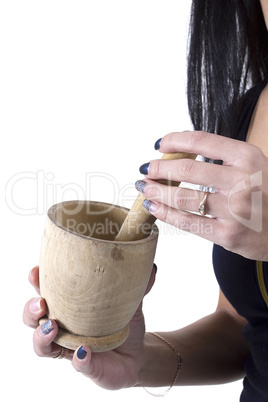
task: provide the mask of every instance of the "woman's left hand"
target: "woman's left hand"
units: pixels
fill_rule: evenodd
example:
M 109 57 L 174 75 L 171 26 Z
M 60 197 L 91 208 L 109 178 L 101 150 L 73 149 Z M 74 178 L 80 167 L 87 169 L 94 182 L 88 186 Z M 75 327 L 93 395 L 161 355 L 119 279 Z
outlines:
M 136 182 L 136 186 L 150 202 L 146 202 L 147 209 L 157 218 L 186 231 L 191 232 L 216 243 L 231 251 L 252 259 L 268 261 L 268 159 L 258 147 L 236 140 L 203 132 L 170 133 L 161 139 L 159 150 L 164 153 L 183 152 L 198 154 L 211 159 L 223 161 L 222 165 L 207 163 L 191 159 L 171 160 L 154 160 L 142 166 L 140 171 L 147 176 L 145 180 Z M 204 198 L 205 193 L 201 191 L 179 187 L 172 187 L 157 183 L 161 179 L 179 181 L 206 186 L 214 189 L 216 193 L 208 193 L 204 203 L 205 215 L 201 215 L 199 210 L 200 204 Z
M 144 347 L 144 341 L 145 325 L 141 301 L 140 305 L 131 320 L 129 324 L 130 331 L 128 337 L 122 345 L 110 351 L 99 353 L 92 353 L 88 346 L 83 346 L 82 355 L 79 352 L 80 348 L 76 351 L 65 349 L 66 353 L 65 358 L 72 361 L 73 367 L 101 387 L 112 390 L 135 386 L 139 381 L 139 374 L 145 362 Z M 35 297 L 27 302 L 24 308 L 23 316 L 23 320 L 26 325 L 35 328 L 33 339 L 34 349 L 38 356 L 55 358 L 60 356 L 62 348 L 54 342 L 58 331 L 58 326 L 56 320 L 49 320 L 41 326 L 39 324 L 39 319 L 48 313 L 48 309 L 45 300 L 39 297 Z M 30 271 L 29 280 L 40 296 L 39 275 L 39 268 L 37 266 Z M 145 293 L 146 294 L 150 291 L 154 283 L 157 268 L 154 263 L 151 274 Z

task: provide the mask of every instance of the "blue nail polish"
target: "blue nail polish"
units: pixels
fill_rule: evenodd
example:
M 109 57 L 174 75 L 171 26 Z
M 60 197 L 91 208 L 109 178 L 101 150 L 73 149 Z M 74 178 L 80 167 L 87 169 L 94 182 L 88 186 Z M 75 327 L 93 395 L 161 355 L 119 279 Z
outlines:
M 150 211 L 151 203 L 152 202 L 146 199 L 143 201 L 143 207 L 149 211 Z
M 43 335 L 47 335 L 54 329 L 53 324 L 51 320 L 52 319 L 50 319 L 41 326 L 41 332 Z
M 87 352 L 84 348 L 83 346 L 82 346 L 78 349 L 77 354 L 78 359 L 82 360 L 86 357 L 87 353 Z
M 147 183 L 142 180 L 138 180 L 137 182 L 136 180 L 135 186 L 137 190 L 144 194 L 146 185 L 146 184 Z
M 159 150 L 161 143 L 162 138 L 158 139 L 160 140 L 157 140 L 154 146 L 155 150 Z
M 149 169 L 149 167 L 150 163 L 146 163 L 142 165 L 141 165 L 139 169 L 140 173 L 146 175 L 148 175 Z

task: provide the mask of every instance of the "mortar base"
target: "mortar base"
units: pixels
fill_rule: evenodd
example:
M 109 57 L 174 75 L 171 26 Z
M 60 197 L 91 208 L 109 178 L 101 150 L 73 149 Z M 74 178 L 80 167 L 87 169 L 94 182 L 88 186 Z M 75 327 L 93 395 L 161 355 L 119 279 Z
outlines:
M 120 331 L 116 333 L 110 335 L 97 337 L 89 337 L 72 334 L 65 330 L 59 327 L 58 333 L 54 341 L 56 343 L 61 346 L 72 350 L 76 350 L 79 346 L 84 345 L 88 346 L 92 352 L 103 352 L 108 351 L 114 349 L 118 347 L 127 339 L 129 332 L 129 325 L 128 325 Z M 43 319 L 39 321 L 41 325 L 47 319 Z

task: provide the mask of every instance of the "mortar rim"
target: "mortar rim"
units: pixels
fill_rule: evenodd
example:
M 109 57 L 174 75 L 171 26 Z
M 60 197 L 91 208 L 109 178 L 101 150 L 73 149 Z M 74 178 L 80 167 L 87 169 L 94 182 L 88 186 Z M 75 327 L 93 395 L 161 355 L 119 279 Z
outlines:
M 122 244 L 126 245 L 135 243 L 136 244 L 140 244 L 145 243 L 149 241 L 152 241 L 159 236 L 159 230 L 158 226 L 154 223 L 152 227 L 151 233 L 145 238 L 139 240 L 125 241 L 107 240 L 90 236 L 87 236 L 68 229 L 59 222 L 55 217 L 55 211 L 63 205 L 83 204 L 90 203 L 97 204 L 101 204 L 117 208 L 124 210 L 128 213 L 130 209 L 119 205 L 100 201 L 86 200 L 70 200 L 68 201 L 64 201 L 55 204 L 50 207 L 47 212 L 47 215 L 51 222 L 61 229 L 68 233 L 73 235 L 87 240 L 96 241 L 107 244 L 107 243 L 112 244 Z

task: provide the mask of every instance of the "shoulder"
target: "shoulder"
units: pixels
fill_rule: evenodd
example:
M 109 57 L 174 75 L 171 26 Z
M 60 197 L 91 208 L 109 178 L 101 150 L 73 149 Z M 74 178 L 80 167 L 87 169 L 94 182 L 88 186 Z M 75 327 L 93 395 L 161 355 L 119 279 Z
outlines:
M 247 138 L 247 142 L 258 147 L 263 151 L 266 156 L 268 156 L 268 85 L 266 85 L 260 96 L 255 108 L 248 131 Z

